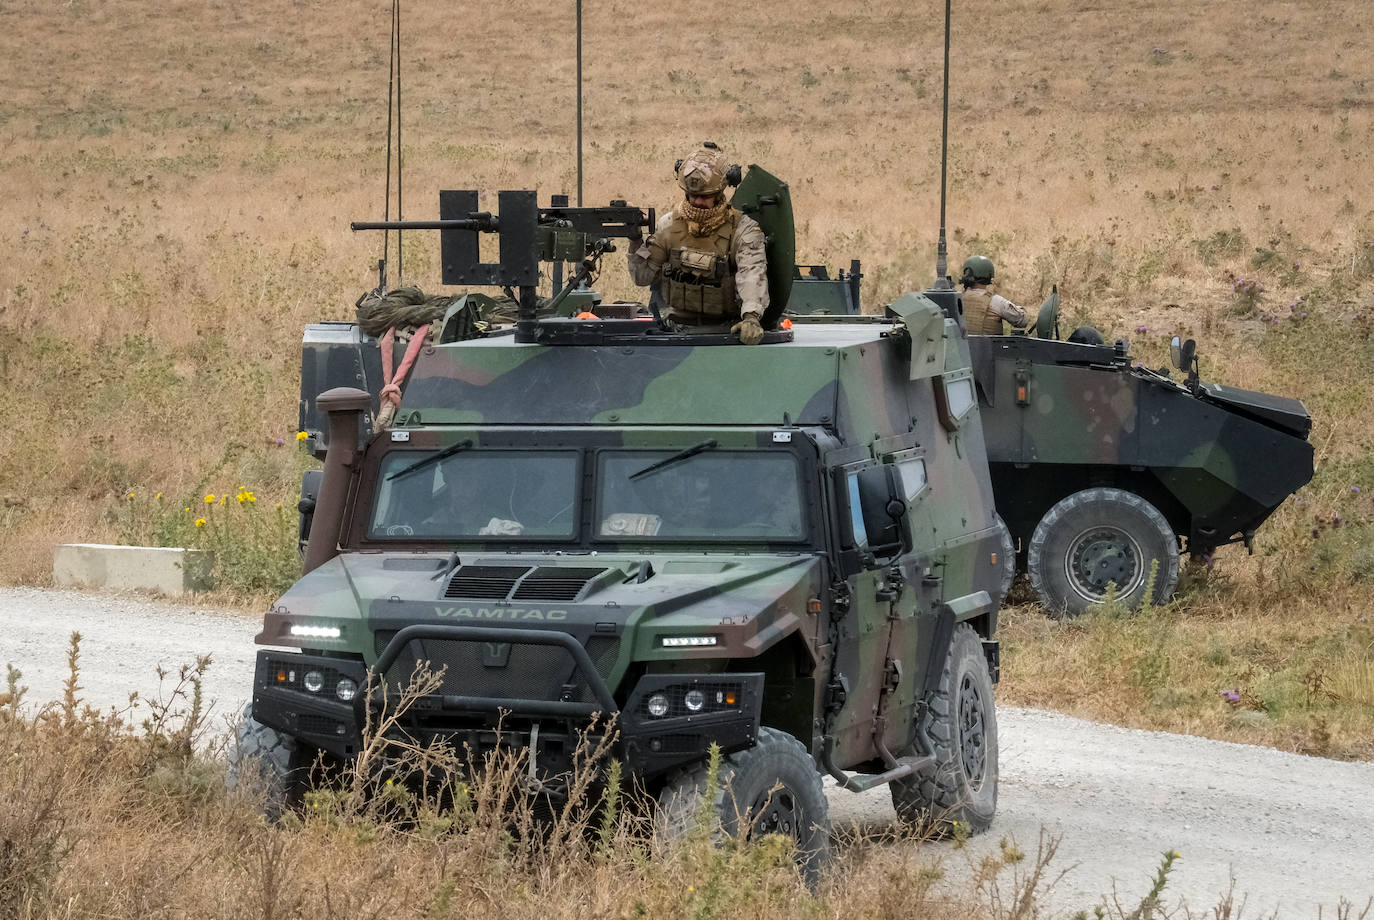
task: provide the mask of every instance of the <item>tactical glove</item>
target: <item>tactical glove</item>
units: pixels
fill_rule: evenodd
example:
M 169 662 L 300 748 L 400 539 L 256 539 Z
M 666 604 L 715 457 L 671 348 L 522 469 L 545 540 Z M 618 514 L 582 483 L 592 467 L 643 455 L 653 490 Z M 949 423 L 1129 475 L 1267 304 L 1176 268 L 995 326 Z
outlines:
M 737 335 L 741 343 L 747 345 L 756 345 L 761 342 L 764 333 L 758 317 L 753 314 L 746 314 L 740 322 L 731 327 L 730 332 Z

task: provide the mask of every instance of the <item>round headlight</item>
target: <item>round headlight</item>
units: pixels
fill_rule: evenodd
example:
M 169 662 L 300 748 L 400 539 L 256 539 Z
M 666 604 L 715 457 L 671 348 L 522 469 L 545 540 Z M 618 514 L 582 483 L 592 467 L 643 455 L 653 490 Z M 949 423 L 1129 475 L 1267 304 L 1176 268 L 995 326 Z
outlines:
M 357 690 L 357 684 L 352 680 L 348 678 L 341 678 L 335 688 L 335 693 L 340 700 L 346 702 L 350 701 L 355 697 Z
M 699 712 L 703 709 L 706 701 L 704 693 L 698 689 L 691 689 L 685 694 L 684 701 L 686 707 L 689 711 L 694 713 Z
M 668 713 L 669 705 L 666 696 L 660 693 L 656 693 L 647 700 L 647 710 L 650 715 L 656 718 L 664 717 Z
M 303 678 L 303 685 L 306 690 L 313 693 L 318 693 L 324 687 L 324 679 L 322 674 L 317 671 L 308 671 Z

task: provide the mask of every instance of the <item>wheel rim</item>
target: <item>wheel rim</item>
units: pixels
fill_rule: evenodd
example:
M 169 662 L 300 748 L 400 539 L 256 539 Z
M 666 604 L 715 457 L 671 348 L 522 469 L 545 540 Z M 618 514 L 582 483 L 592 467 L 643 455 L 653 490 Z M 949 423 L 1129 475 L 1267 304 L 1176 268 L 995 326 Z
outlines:
M 987 766 L 986 735 L 986 725 L 984 705 L 981 693 L 971 674 L 965 674 L 961 681 L 959 697 L 959 744 L 964 773 L 969 786 L 975 790 L 980 789 L 985 779 Z
M 750 838 L 776 833 L 784 834 L 797 840 L 801 840 L 802 811 L 796 798 L 786 786 L 777 786 L 760 794 L 751 807 Z
M 1098 601 L 1106 597 L 1108 583 L 1116 583 L 1118 596 L 1128 596 L 1139 587 L 1144 577 L 1141 548 L 1136 540 L 1127 532 L 1114 526 L 1102 525 L 1083 530 L 1071 543 L 1065 557 L 1065 576 L 1075 592 L 1088 601 Z

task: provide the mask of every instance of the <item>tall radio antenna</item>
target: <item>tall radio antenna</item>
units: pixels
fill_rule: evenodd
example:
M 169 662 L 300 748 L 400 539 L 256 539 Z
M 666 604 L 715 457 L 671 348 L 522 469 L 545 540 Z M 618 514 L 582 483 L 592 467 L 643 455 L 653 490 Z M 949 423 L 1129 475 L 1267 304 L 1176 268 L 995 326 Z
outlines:
M 938 290 L 951 290 L 953 286 L 948 276 L 946 230 L 946 203 L 948 132 L 948 112 L 951 20 L 951 0 L 946 0 L 945 19 L 944 66 L 942 102 L 942 133 L 939 234 L 937 252 L 936 278 L 934 288 Z
M 577 207 L 583 207 L 583 100 L 582 75 L 582 0 L 576 0 L 576 82 L 577 94 L 576 107 L 577 129 Z

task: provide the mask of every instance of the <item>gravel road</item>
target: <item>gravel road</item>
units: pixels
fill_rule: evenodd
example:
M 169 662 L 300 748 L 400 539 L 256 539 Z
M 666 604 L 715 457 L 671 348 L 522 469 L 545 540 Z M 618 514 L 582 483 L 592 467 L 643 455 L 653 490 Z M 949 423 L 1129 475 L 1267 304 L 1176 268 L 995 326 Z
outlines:
M 1235 877 L 1237 894 L 1246 898 L 1243 916 L 1333 917 L 1340 897 L 1355 901 L 1357 913 L 1374 893 L 1374 764 L 1335 762 L 1250 746 L 1092 723 L 1048 712 L 1000 707 L 1001 781 L 998 817 L 992 832 L 957 851 L 947 845 L 931 845 L 928 855 L 943 862 L 952 877 L 965 873 L 968 862 L 1009 836 L 1032 854 L 1042 828 L 1062 838 L 1055 868 L 1072 868 L 1042 902 L 1057 912 L 1089 910 L 1116 886 L 1126 908 L 1148 888 L 1148 879 L 1166 848 L 1182 852 L 1165 895 L 1168 905 L 1184 902 L 1195 916 L 1213 907 Z M 257 615 L 120 596 L 33 589 L 0 589 L 0 660 L 21 668 L 30 704 L 59 698 L 65 680 L 65 640 L 73 630 L 82 633 L 82 697 L 101 708 L 124 703 L 133 689 L 145 696 L 157 693 L 156 665 L 173 669 L 207 652 L 214 657 L 204 690 L 222 716 L 238 712 L 250 689 Z M 838 829 L 887 830 L 895 820 L 885 789 L 855 795 L 830 788 L 832 820 Z

